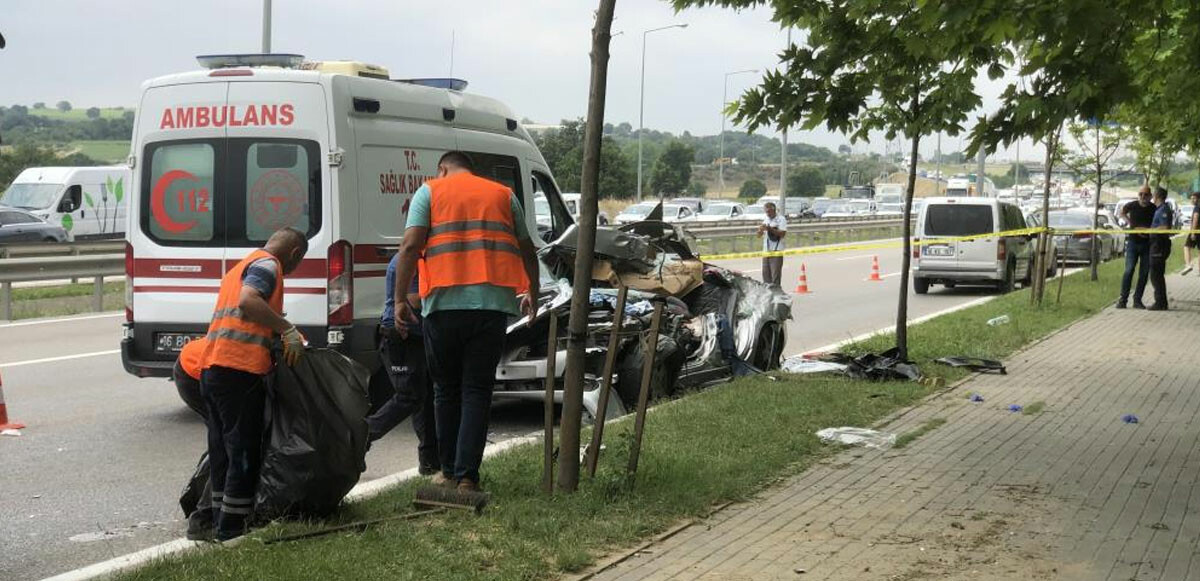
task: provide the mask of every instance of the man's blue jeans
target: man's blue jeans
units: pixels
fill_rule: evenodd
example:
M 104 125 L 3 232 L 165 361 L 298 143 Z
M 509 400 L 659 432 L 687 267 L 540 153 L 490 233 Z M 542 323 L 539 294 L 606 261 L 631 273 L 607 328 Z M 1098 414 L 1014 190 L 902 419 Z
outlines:
M 435 382 L 434 401 L 438 447 L 443 475 L 453 480 L 467 479 L 480 483 L 479 471 L 487 436 L 496 370 L 503 351 L 506 335 L 507 316 L 504 312 L 485 310 L 448 310 L 431 313 L 425 320 L 423 327 L 429 372 Z
M 1136 239 L 1131 235 L 1127 241 L 1125 252 L 1125 270 L 1122 278 L 1121 291 L 1119 303 L 1124 304 L 1128 301 L 1135 267 L 1138 271 L 1138 278 L 1134 296 L 1134 304 L 1140 304 L 1146 287 L 1149 274 L 1150 244 L 1148 240 Z

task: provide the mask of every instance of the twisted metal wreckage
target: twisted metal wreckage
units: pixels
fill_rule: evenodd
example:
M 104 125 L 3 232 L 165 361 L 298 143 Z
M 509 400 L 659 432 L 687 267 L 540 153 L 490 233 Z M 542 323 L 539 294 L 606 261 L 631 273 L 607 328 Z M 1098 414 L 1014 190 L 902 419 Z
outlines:
M 648 331 L 653 309 L 650 299 L 665 295 L 666 305 L 657 344 L 651 398 L 658 398 L 778 367 L 786 339 L 785 322 L 791 318 L 791 297 L 781 290 L 731 270 L 703 262 L 691 249 L 686 232 L 671 224 L 652 219 L 617 228 L 598 228 L 587 339 L 584 405 L 587 412 L 596 418 L 603 364 L 615 315 L 617 288 L 624 284 L 629 290 L 620 337 L 613 386 L 619 397 L 609 399 L 607 417 L 620 416 L 636 402 Z M 561 403 L 567 344 L 564 330 L 570 306 L 578 226 L 572 225 L 539 252 L 545 268 L 540 305 L 532 323 L 523 318 L 509 326 L 507 350 L 497 370 L 494 398 L 543 400 L 547 361 L 550 312 L 557 312 L 559 324 L 555 373 L 559 381 L 553 397 Z

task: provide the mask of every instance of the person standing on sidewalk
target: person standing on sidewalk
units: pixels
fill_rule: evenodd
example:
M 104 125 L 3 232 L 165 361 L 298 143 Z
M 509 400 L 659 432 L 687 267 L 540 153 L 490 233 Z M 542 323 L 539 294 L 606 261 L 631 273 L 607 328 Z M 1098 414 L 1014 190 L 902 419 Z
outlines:
M 292 227 L 274 232 L 263 248 L 253 251 L 223 276 L 202 359 L 201 392 L 208 408 L 207 424 L 212 504 L 216 517 L 216 540 L 223 541 L 244 535 L 253 505 L 261 459 L 265 397 L 264 378 L 273 368 L 271 346 L 275 336 L 281 337 L 286 364 L 294 365 L 303 354 L 303 338 L 297 329 L 283 317 L 284 276 L 295 270 L 307 250 L 308 243 L 304 234 Z
M 1171 253 L 1172 242 L 1170 234 L 1152 234 L 1150 244 L 1150 281 L 1153 287 L 1155 302 L 1146 309 L 1153 311 L 1168 310 L 1165 276 L 1166 263 Z M 1174 227 L 1175 223 L 1174 211 L 1170 204 L 1166 203 L 1168 192 L 1164 187 L 1157 187 L 1154 193 L 1154 204 L 1157 208 L 1152 223 L 1152 228 L 1168 230 Z
M 1184 251 L 1184 267 L 1180 273 L 1181 275 L 1185 275 L 1189 273 L 1193 270 L 1192 261 L 1192 256 L 1193 252 L 1197 252 L 1199 257 L 1200 236 L 1194 233 L 1189 233 L 1185 236 Z M 1191 194 L 1190 199 L 1192 206 L 1191 215 L 1187 217 L 1186 228 L 1193 231 L 1197 230 L 1200 223 L 1200 190 Z
M 390 261 L 385 274 L 385 301 L 379 327 L 378 349 L 381 365 L 372 382 L 384 377 L 395 394 L 367 419 L 369 441 L 375 441 L 382 437 L 409 416 L 418 440 L 419 474 L 430 475 L 441 470 L 437 446 L 436 423 L 433 410 L 433 387 L 428 374 L 421 317 L 416 315 L 417 322 L 399 323 L 406 327 L 407 337 L 401 337 L 394 317 L 396 297 L 396 270 L 400 256 L 398 252 Z M 415 310 L 421 305 L 417 280 L 415 276 L 406 293 L 398 299 L 407 302 L 408 309 Z
M 528 290 L 539 282 L 539 265 L 520 205 L 508 187 L 475 175 L 469 155 L 453 150 L 443 155 L 437 164 L 438 177 L 425 183 L 412 197 L 395 280 L 396 296 L 403 296 L 419 266 L 427 361 L 435 386 L 434 402 L 441 470 L 434 478 L 435 484 L 456 484 L 461 491 L 479 491 L 479 470 L 486 441 L 496 369 L 504 348 L 508 316 L 533 315 L 535 298 Z M 408 333 L 404 323 L 416 320 L 406 302 L 397 302 L 395 310 L 396 328 L 403 337 Z
M 1126 308 L 1130 293 L 1135 269 L 1138 270 L 1137 284 L 1133 297 L 1133 306 L 1140 309 L 1145 308 L 1143 297 L 1149 273 L 1149 236 L 1145 234 L 1129 234 L 1125 251 L 1125 270 L 1122 278 L 1121 293 L 1115 308 L 1122 309 Z M 1147 229 L 1151 227 L 1156 209 L 1151 200 L 1150 186 L 1146 185 L 1140 189 L 1137 200 L 1127 203 L 1120 211 L 1120 216 L 1128 225 L 1129 229 Z
M 764 238 L 763 251 L 768 252 L 782 251 L 785 247 L 783 240 L 787 231 L 787 223 L 786 218 L 778 214 L 776 205 L 772 202 L 767 202 L 764 206 L 766 216 L 758 228 L 757 235 Z M 783 256 L 767 256 L 762 259 L 762 279 L 764 283 L 781 288 L 783 260 Z

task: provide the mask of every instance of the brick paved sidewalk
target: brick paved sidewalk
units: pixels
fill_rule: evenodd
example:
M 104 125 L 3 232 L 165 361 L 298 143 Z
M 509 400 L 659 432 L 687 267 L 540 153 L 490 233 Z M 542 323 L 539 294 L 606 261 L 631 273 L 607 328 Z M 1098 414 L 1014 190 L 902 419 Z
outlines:
M 1200 277 L 1169 277 L 1173 311 L 1106 310 L 1012 357 L 1008 376 L 979 376 L 904 413 L 883 429 L 903 434 L 939 417 L 947 422 L 900 451 L 849 450 L 766 492 L 754 502 L 732 506 L 594 576 L 599 580 L 682 579 L 760 580 L 765 579 L 890 580 L 951 579 L 1200 579 L 1200 423 L 1195 419 L 1200 411 Z M 1044 401 L 1044 412 L 1026 415 L 1007 411 L 1010 403 L 1029 405 Z M 969 403 L 968 393 L 982 394 L 985 403 Z M 1141 422 L 1124 424 L 1122 415 L 1133 413 Z

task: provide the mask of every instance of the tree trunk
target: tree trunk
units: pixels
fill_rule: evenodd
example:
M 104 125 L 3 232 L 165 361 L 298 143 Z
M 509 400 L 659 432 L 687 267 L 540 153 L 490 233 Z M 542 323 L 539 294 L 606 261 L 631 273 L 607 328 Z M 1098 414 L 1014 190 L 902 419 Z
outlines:
M 1051 176 L 1054 158 L 1054 153 L 1057 148 L 1060 129 L 1047 137 L 1046 146 L 1044 186 L 1041 225 L 1048 228 L 1048 220 Z M 1049 251 L 1052 233 L 1047 233 L 1043 249 L 1042 261 L 1043 265 L 1037 276 L 1041 282 L 1034 289 L 1037 304 L 1041 305 L 1044 296 L 1045 280 L 1045 256 Z M 1055 260 L 1055 256 L 1050 256 L 1049 260 Z
M 911 240 L 911 221 L 910 216 L 915 189 L 920 138 L 920 134 L 914 134 L 911 138 L 911 153 L 902 224 L 903 250 L 900 274 L 900 286 L 897 308 L 896 331 L 896 343 L 901 359 L 906 359 L 908 355 L 907 332 L 907 313 L 912 245 Z M 918 102 L 918 96 L 913 97 L 913 108 L 915 112 Z
M 1101 207 L 1101 197 L 1103 181 L 1102 172 L 1104 167 L 1098 164 L 1097 168 L 1096 185 L 1092 225 L 1093 234 L 1091 240 L 1090 273 L 1090 281 L 1098 281 L 1099 243 L 1100 245 L 1099 236 L 1095 233 L 1099 228 L 1098 214 Z
M 585 347 L 598 210 L 598 180 L 601 140 L 604 116 L 611 25 L 615 8 L 615 0 L 600 0 L 592 35 L 590 91 L 585 131 L 578 240 L 574 267 L 573 290 L 568 327 L 569 333 L 562 415 L 560 422 L 560 444 L 558 490 L 570 492 L 576 491 L 579 479 L 579 457 Z

